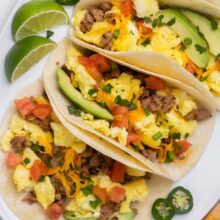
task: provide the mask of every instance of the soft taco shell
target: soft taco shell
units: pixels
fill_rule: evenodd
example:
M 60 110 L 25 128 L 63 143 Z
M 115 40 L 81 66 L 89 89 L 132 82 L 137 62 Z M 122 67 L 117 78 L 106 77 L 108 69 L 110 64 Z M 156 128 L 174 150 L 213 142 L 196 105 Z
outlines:
M 0 164 L 1 168 L 0 179 L 0 194 L 8 206 L 15 215 L 22 220 L 44 220 L 49 219 L 46 214 L 44 209 L 38 204 L 28 205 L 30 204 L 21 201 L 25 194 L 26 193 L 22 192 L 18 193 L 15 185 L 12 181 L 12 175 L 13 171 L 7 168 L 5 164 L 5 160 L 6 154 L 1 151 L 0 154 Z M 138 214 L 135 219 L 139 220 L 145 218 L 150 219 L 151 213 L 151 207 L 153 203 L 157 198 L 162 196 L 166 196 L 170 189 L 171 185 L 171 181 L 152 175 L 150 179 L 146 179 L 146 182 L 149 189 L 149 194 L 146 199 L 143 203 L 139 203 L 135 206 L 138 210 Z M 133 167 L 138 168 L 143 170 L 142 165 L 138 166 L 139 163 L 133 159 L 129 160 L 130 156 L 126 157 L 126 154 L 117 149 L 110 149 L 110 146 L 106 145 L 98 138 L 103 145 L 102 153 L 114 159 L 116 159 L 123 163 L 127 164 L 134 165 Z M 33 83 L 21 91 L 16 98 L 22 98 L 26 96 L 39 96 L 43 94 L 44 90 L 42 81 L 38 80 Z M 0 133 L 0 137 L 4 135 L 8 128 L 13 115 L 17 114 L 17 111 L 13 105 L 10 105 L 7 110 L 4 116 L 4 119 L 1 123 Z M 86 139 L 87 134 L 90 135 L 88 132 L 82 131 L 82 133 L 79 132 L 82 140 Z M 59 117 L 63 123 L 64 126 L 68 128 L 68 123 L 63 117 L 59 115 Z M 70 132 L 73 127 L 75 127 L 71 124 Z M 94 142 L 98 140 L 93 137 Z M 56 111 L 56 113 L 60 113 Z
M 90 132 L 116 146 L 120 149 L 136 158 L 141 162 L 149 169 L 160 175 L 167 177 L 173 180 L 177 180 L 189 172 L 199 159 L 208 143 L 211 134 L 214 126 L 214 122 L 215 108 L 212 102 L 211 103 L 205 98 L 197 91 L 191 87 L 189 87 L 182 83 L 178 81 L 159 75 L 159 77 L 165 81 L 168 85 L 172 86 L 188 92 L 188 94 L 196 100 L 199 105 L 204 107 L 212 113 L 213 117 L 198 124 L 198 126 L 194 134 L 189 138 L 190 142 L 194 145 L 191 150 L 190 155 L 187 159 L 180 162 L 169 164 L 162 164 L 157 162 L 153 162 L 147 159 L 132 149 L 126 147 L 120 144 L 116 141 L 112 139 L 101 134 L 85 124 L 81 118 L 69 114 L 67 106 L 71 104 L 64 96 L 60 91 L 57 84 L 56 79 L 55 72 L 59 64 L 61 66 L 66 62 L 66 51 L 74 44 L 67 38 L 58 44 L 57 49 L 53 53 L 44 71 L 44 80 L 45 88 L 50 100 L 54 105 L 54 109 L 57 108 L 65 119 L 74 126 L 75 125 L 86 131 Z M 156 76 L 158 77 L 158 74 L 141 70 L 141 69 L 130 65 L 115 59 L 111 59 L 121 64 L 143 73 Z
M 214 95 L 198 80 L 184 68 L 175 61 L 169 57 L 158 52 L 147 52 L 149 51 L 136 52 L 132 51 L 128 52 L 116 52 L 105 50 L 94 45 L 88 43 L 76 37 L 75 30 L 73 26 L 71 26 L 70 31 L 70 37 L 73 42 L 83 47 L 109 56 L 128 63 L 135 66 L 142 68 L 144 70 L 150 71 L 181 81 L 181 82 L 193 87 L 199 91 L 202 95 L 207 97 L 210 101 L 214 102 L 218 110 L 220 110 L 220 97 Z M 179 7 L 186 8 L 200 12 L 209 15 L 213 17 L 220 18 L 220 8 L 206 0 L 159 0 L 160 3 L 174 7 Z M 81 0 L 76 6 L 73 13 L 73 18 L 77 11 L 83 9 L 87 9 L 91 5 L 97 4 L 103 0 L 92 1 L 88 0 Z

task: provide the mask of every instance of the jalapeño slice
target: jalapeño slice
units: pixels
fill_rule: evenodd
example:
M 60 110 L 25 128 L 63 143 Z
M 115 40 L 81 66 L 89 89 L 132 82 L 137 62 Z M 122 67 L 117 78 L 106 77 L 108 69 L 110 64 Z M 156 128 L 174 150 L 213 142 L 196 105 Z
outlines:
M 162 198 L 158 198 L 160 199 L 157 199 L 154 203 L 152 207 L 152 214 L 155 220 L 168 220 L 172 219 L 172 216 L 173 218 L 175 211 L 174 213 L 174 209 L 171 202 L 166 199 Z
M 176 214 L 184 214 L 189 212 L 193 207 L 193 198 L 189 190 L 188 190 L 181 186 L 179 186 L 175 188 L 169 194 L 167 199 L 172 203 L 175 213 Z

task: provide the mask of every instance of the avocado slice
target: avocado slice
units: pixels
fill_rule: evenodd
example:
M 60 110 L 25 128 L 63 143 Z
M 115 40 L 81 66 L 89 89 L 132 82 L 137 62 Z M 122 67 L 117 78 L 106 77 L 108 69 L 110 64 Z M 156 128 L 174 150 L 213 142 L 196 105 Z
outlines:
M 88 113 L 90 113 L 95 116 L 99 118 L 108 120 L 109 121 L 113 120 L 113 116 L 112 115 L 107 109 L 103 108 L 95 102 L 86 100 L 79 91 L 74 88 L 69 78 L 64 71 L 60 68 L 59 67 L 56 71 L 56 75 L 58 84 L 64 95 L 70 100 L 78 106 L 83 110 Z
M 209 19 L 204 16 L 192 11 L 184 9 L 179 10 L 198 27 L 200 32 L 204 35 L 204 37 L 208 43 L 210 52 L 216 56 L 220 54 L 220 46 L 219 42 L 220 38 L 220 30 L 218 27 L 214 28 L 213 29 L 212 23 Z
M 185 43 L 185 47 L 186 46 L 185 52 L 188 56 L 194 63 L 200 67 L 204 68 L 208 65 L 209 61 L 209 55 L 208 46 L 206 42 L 203 38 L 199 33 L 195 25 L 182 13 L 179 10 L 175 9 L 166 9 L 160 11 L 158 15 L 162 15 L 162 22 L 167 24 L 171 23 L 172 24 L 168 26 L 172 29 L 179 35 L 182 40 L 183 44 L 187 40 L 188 42 L 187 47 Z M 176 22 L 171 22 L 174 18 Z

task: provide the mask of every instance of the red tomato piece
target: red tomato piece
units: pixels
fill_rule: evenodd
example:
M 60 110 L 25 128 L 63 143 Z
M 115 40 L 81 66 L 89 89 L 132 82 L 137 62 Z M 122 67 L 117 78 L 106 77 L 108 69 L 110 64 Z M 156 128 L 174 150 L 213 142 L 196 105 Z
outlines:
M 52 112 L 52 109 L 50 105 L 46 104 L 38 104 L 34 110 L 33 111 L 33 115 L 42 120 L 44 120 L 50 116 Z
M 78 57 L 79 59 L 79 63 L 84 66 L 88 65 L 91 61 L 88 57 L 84 56 L 80 56 Z
M 179 141 L 175 143 L 180 147 L 182 148 L 180 149 L 175 148 L 174 150 L 174 154 L 177 156 L 178 156 L 187 151 L 192 145 L 191 143 L 185 140 L 181 140 L 183 141 Z
M 124 106 L 115 105 L 115 107 L 114 105 L 112 111 L 113 115 L 122 115 L 128 112 L 128 107 Z
M 146 78 L 145 79 L 146 87 L 147 89 L 158 90 L 164 90 L 166 85 L 164 81 L 154 76 L 150 76 Z
M 133 3 L 132 5 L 132 0 L 125 0 L 122 5 L 120 9 L 123 15 L 124 14 L 126 16 L 128 16 L 134 14 Z
M 126 167 L 125 165 L 119 162 L 115 161 L 112 166 L 111 168 L 110 175 L 111 180 L 115 182 L 123 182 L 124 180 L 125 175 Z
M 113 118 L 115 119 L 113 120 L 111 125 L 114 127 L 123 128 L 124 128 L 128 129 L 129 127 L 129 120 L 128 115 L 124 114 L 125 115 L 117 115 Z
M 57 203 L 55 203 L 51 205 L 47 208 L 46 212 L 50 219 L 55 220 L 59 219 L 59 218 L 62 214 L 64 212 L 64 208 L 59 204 Z
M 37 180 L 44 174 L 46 169 L 46 165 L 44 164 L 45 163 L 39 160 L 35 160 L 30 170 L 30 174 L 31 178 L 35 181 L 39 181 Z
M 196 68 L 194 64 L 190 62 L 188 64 L 187 62 L 186 69 L 186 70 L 190 72 L 190 73 L 194 75 L 196 71 Z
M 128 145 L 133 142 L 141 140 L 139 139 L 142 137 L 138 134 L 134 132 L 129 132 L 127 138 L 127 145 Z
M 100 73 L 103 73 L 110 69 L 110 64 L 107 58 L 97 53 L 92 55 L 88 58 L 94 63 L 95 63 L 96 67 Z
M 126 193 L 125 189 L 119 186 L 115 186 L 115 187 L 111 189 L 109 200 L 115 203 L 120 203 L 125 199 L 125 195 Z
M 136 23 L 137 27 L 141 32 L 142 35 L 145 36 L 150 34 L 151 32 L 152 34 L 152 29 L 148 27 L 146 27 L 143 19 L 140 20 Z
M 14 168 L 18 165 L 20 164 L 22 159 L 20 154 L 18 153 L 13 152 L 9 152 L 7 155 L 6 162 L 7 167 L 10 168 Z
M 98 197 L 104 204 L 106 202 L 108 198 L 107 191 L 105 188 L 102 188 L 98 186 L 94 186 L 92 191 L 95 196 Z
M 23 118 L 24 117 L 28 115 L 32 114 L 32 112 L 35 108 L 36 107 L 35 103 L 29 98 L 28 97 L 21 99 L 17 99 L 14 101 L 17 109 Z

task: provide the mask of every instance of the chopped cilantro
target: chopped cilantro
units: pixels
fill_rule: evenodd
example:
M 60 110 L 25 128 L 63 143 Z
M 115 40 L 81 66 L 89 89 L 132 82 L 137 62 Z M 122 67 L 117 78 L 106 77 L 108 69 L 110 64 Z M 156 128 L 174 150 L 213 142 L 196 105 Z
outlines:
M 213 30 L 217 30 L 218 26 L 217 22 L 215 18 L 212 18 L 211 21 L 211 25 Z
M 136 96 L 133 92 L 132 97 L 130 101 L 130 103 L 134 103 L 133 102 Z
M 189 135 L 189 133 L 186 133 L 185 136 L 186 139 Z
M 90 206 L 94 209 L 96 209 L 100 203 L 100 200 L 99 199 L 95 199 L 97 200 L 89 201 Z
M 45 180 L 45 176 L 40 176 L 38 180 L 38 182 L 43 182 Z
M 90 96 L 91 96 L 97 92 L 97 90 L 93 88 L 89 90 L 88 93 Z
M 129 111 L 131 111 L 137 109 L 137 105 L 133 103 L 131 103 L 129 107 Z
M 185 38 L 183 41 L 183 43 L 186 47 L 191 45 L 192 43 L 192 39 L 190 38 Z
M 144 18 L 144 22 L 148 23 L 152 21 L 150 17 L 145 16 Z
M 216 60 L 220 59 L 220 52 L 218 55 L 217 53 Z
M 150 111 L 146 108 L 143 109 L 146 116 L 149 116 L 150 115 Z
M 158 19 L 157 27 L 158 25 L 158 27 L 163 25 L 162 19 L 165 17 L 162 15 L 160 15 Z
M 172 145 L 175 149 L 180 150 L 183 148 L 175 143 L 172 144 Z
M 99 103 L 100 106 L 104 108 L 108 109 L 108 107 L 106 103 L 102 102 L 103 103 Z
M 49 158 L 48 157 L 45 161 L 46 166 L 49 167 L 51 166 L 51 159 Z
M 55 33 L 53 31 L 47 30 L 46 34 L 46 38 L 48 38 L 48 39 Z
M 175 127 L 172 125 L 171 125 L 169 126 L 169 130 L 171 130 Z
M 197 51 L 201 54 L 207 51 L 207 48 L 200 46 L 202 45 L 196 44 L 195 46 Z
M 113 37 L 114 39 L 118 39 L 118 38 L 120 34 L 120 30 L 118 29 L 113 32 Z
M 168 26 L 172 26 L 176 21 L 174 17 L 173 19 L 172 19 L 168 22 L 167 23 Z
M 181 133 L 179 132 L 175 133 L 173 133 L 171 137 L 173 138 L 171 139 L 180 139 L 181 137 Z
M 155 28 L 157 26 L 158 22 L 158 18 L 157 18 L 153 20 L 152 23 L 153 28 Z
M 141 42 L 142 46 L 146 47 L 149 43 L 150 45 L 150 41 L 151 40 L 148 39 L 144 40 L 142 43 Z
M 107 84 L 103 87 L 103 91 L 104 91 L 110 94 L 111 93 L 111 89 L 114 87 L 109 83 Z
M 75 105 L 71 105 L 73 106 L 67 106 L 68 108 L 69 114 L 72 114 L 76 116 L 80 116 L 80 109 Z
M 89 185 L 85 187 L 81 189 L 81 190 L 85 196 L 87 196 L 92 193 L 93 185 Z
M 120 95 L 118 95 L 115 99 L 115 103 L 122 106 L 129 106 L 130 102 L 126 99 L 122 99 Z
M 140 147 L 132 143 L 131 145 L 135 151 L 139 152 L 140 154 L 142 151 Z
M 44 149 L 41 148 L 43 147 L 37 144 L 31 146 L 32 151 L 36 152 L 35 153 L 40 151 Z
M 180 49 L 180 51 L 184 51 L 186 48 L 184 44 L 181 44 Z
M 30 163 L 30 159 L 29 158 L 25 158 L 23 161 L 24 164 L 26 165 Z
M 160 137 L 161 139 L 163 135 L 160 131 L 156 133 L 152 136 L 155 141 L 160 139 Z

